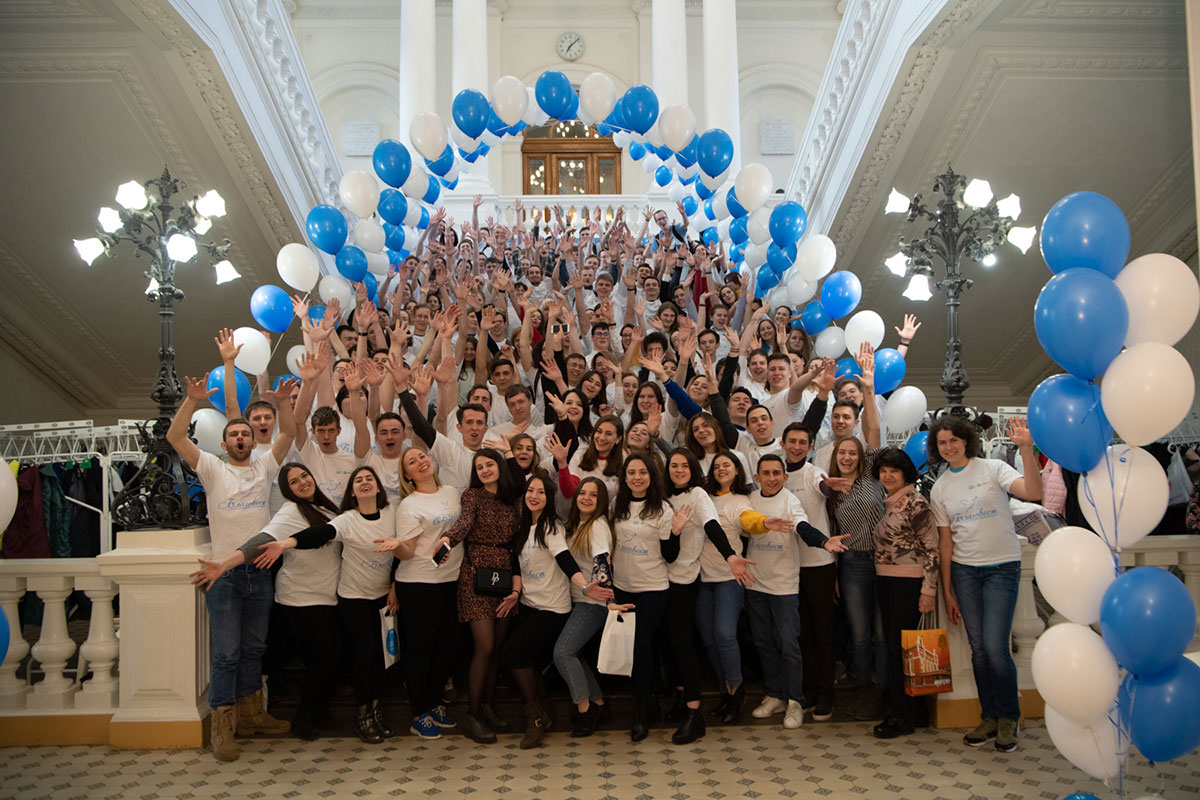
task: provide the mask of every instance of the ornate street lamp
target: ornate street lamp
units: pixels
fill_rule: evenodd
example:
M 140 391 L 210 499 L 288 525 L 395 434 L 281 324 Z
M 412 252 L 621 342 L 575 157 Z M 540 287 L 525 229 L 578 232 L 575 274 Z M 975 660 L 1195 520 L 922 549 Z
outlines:
M 994 251 L 1007 241 L 1025 253 L 1031 245 L 1036 232 L 1036 227 L 1013 227 L 1021 211 L 1019 198 L 1014 194 L 996 201 L 987 181 L 976 179 L 969 182 L 948 166 L 946 172 L 936 177 L 932 188 L 937 200 L 934 209 L 924 205 L 920 193 L 910 199 L 893 188 L 884 213 L 906 213 L 910 224 L 919 217 L 931 222 L 923 237 L 909 241 L 900 237 L 900 251 L 884 261 L 885 266 L 898 277 L 909 277 L 909 284 L 902 295 L 911 300 L 926 301 L 931 297 L 930 278 L 936 278 L 934 267 L 935 260 L 944 265 L 944 276 L 935 280 L 933 288 L 945 294 L 948 320 L 946 359 L 940 385 L 947 398 L 949 411 L 970 415 L 962 404 L 969 383 L 962 359 L 962 345 L 959 335 L 959 306 L 962 292 L 974 283 L 960 274 L 960 262 L 965 256 L 987 268 L 997 263 Z
M 216 283 L 220 284 L 241 277 L 227 258 L 231 243 L 227 237 L 218 243 L 196 239 L 210 231 L 213 219 L 225 215 L 224 201 L 214 189 L 178 203 L 172 200 L 185 186 L 165 169 L 161 177 L 141 183 L 132 180 L 120 186 L 115 197 L 120 208 L 101 207 L 95 238 L 74 241 L 75 248 L 89 267 L 100 254 L 109 255 L 123 241 L 136 246 L 135 257 L 148 257 L 146 297 L 158 305 L 161 335 L 158 376 L 150 396 L 159 409 L 151 431 L 148 423 L 138 426 L 145 459 L 140 469 L 113 501 L 114 519 L 126 529 L 147 528 L 181 528 L 206 522 L 206 507 L 197 476 L 177 455 L 165 437 L 183 394 L 176 373 L 172 331 L 175 302 L 184 300 L 184 293 L 175 286 L 176 265 L 190 261 L 203 249 L 214 266 Z

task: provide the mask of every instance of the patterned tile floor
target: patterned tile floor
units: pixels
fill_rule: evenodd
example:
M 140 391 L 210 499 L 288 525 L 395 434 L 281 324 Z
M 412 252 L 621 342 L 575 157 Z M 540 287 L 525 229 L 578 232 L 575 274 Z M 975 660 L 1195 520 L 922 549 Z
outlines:
M 520 751 L 518 734 L 502 735 L 498 744 L 482 747 L 459 735 L 422 743 L 407 735 L 377 746 L 362 745 L 357 739 L 329 738 L 306 744 L 290 738 L 242 740 L 240 761 L 220 765 L 202 751 L 114 751 L 104 747 L 19 748 L 0 750 L 0 798 L 116 798 L 120 800 L 256 798 L 492 797 L 597 800 L 662 800 L 795 797 L 872 798 L 1055 800 L 1076 791 L 1090 791 L 1105 799 L 1114 795 L 1058 755 L 1040 721 L 1033 721 L 1023 733 L 1019 751 L 1003 755 L 988 747 L 975 750 L 961 745 L 961 731 L 919 731 L 916 735 L 886 742 L 873 739 L 866 724 L 808 722 L 795 733 L 763 724 L 711 729 L 701 742 L 682 748 L 669 745 L 669 728 L 656 728 L 645 742 L 632 746 L 626 732 L 608 731 L 580 741 L 555 731 L 540 750 Z M 1200 795 L 1200 753 L 1155 770 L 1137 755 L 1130 759 L 1129 798 L 1158 791 L 1166 798 L 1193 798 Z

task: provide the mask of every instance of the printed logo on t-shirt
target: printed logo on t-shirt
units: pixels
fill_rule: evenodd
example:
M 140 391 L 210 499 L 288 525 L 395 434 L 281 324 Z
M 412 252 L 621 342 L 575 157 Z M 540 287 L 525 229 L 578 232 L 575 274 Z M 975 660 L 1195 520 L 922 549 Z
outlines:
M 233 497 L 229 497 L 218 502 L 217 507 L 218 510 L 229 510 L 233 511 L 266 507 L 267 503 L 265 499 L 256 499 L 238 500 Z
M 782 552 L 784 548 L 782 544 L 764 540 L 760 537 L 751 538 L 750 546 L 750 550 Z
M 642 556 L 648 554 L 648 549 L 643 546 L 638 545 L 636 531 L 629 528 L 643 524 L 639 521 L 630 520 L 628 526 L 624 526 L 619 534 L 619 541 L 617 542 L 616 549 L 621 552 L 633 555 Z

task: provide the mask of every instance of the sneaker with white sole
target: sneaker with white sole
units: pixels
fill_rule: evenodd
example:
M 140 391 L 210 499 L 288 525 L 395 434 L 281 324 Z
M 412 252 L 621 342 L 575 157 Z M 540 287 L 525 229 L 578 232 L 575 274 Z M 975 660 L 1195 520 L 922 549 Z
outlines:
M 438 705 L 428 713 L 438 728 L 449 728 L 457 726 L 457 722 L 449 713 L 445 705 Z
M 804 716 L 804 712 L 802 704 L 798 701 L 794 700 L 788 700 L 787 709 L 782 726 L 786 729 L 793 730 L 801 728 Z
M 787 704 L 783 699 L 770 696 L 765 696 L 762 701 L 752 712 L 752 717 L 758 719 L 765 719 L 783 711 L 787 708 Z
M 963 739 L 964 744 L 973 747 L 978 747 L 996 738 L 998 729 L 997 719 L 984 717 L 976 728 L 965 735 Z
M 1011 752 L 1016 750 L 1018 745 L 1019 725 L 1017 720 L 1001 718 L 997 720 L 997 731 L 994 746 L 996 750 L 1003 752 Z
M 440 729 L 430 714 L 425 714 L 420 716 L 413 718 L 410 731 L 417 736 L 426 740 L 435 740 L 441 738 Z

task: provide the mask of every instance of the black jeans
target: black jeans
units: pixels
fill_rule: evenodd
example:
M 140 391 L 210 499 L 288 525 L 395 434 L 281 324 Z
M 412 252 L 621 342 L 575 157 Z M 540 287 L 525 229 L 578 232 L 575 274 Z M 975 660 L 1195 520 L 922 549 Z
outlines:
M 458 647 L 461 627 L 457 617 L 457 581 L 440 583 L 395 583 L 396 591 L 405 640 L 405 647 L 401 664 L 414 718 L 429 712 L 442 703 L 442 693 L 453 666 L 453 661 Z
M 837 576 L 837 563 L 831 563 L 826 565 L 801 568 L 799 576 L 800 632 L 800 639 L 803 669 L 804 696 L 809 703 L 818 703 L 822 699 L 832 700 L 835 676 L 835 615 L 834 592 Z
M 916 629 L 921 618 L 918 607 L 923 579 L 912 577 L 896 577 L 879 575 L 876 579 L 887 654 L 887 691 L 892 716 L 907 724 L 914 724 L 918 699 L 907 695 L 904 689 L 903 662 L 903 652 L 901 644 L 901 630 Z
M 654 637 L 667 609 L 669 590 L 650 591 L 635 593 L 627 592 L 617 588 L 615 592 L 615 602 L 620 604 L 633 603 L 636 623 L 632 677 L 635 701 L 639 703 L 648 703 L 652 694 L 655 674 L 654 653 Z
M 316 712 L 327 709 L 341 659 L 341 633 L 337 607 L 325 605 L 301 606 L 280 606 L 289 622 L 293 635 L 303 643 L 306 669 L 301 691 L 299 716 L 310 716 Z
M 384 681 L 383 654 L 379 611 L 386 603 L 386 596 L 371 600 L 338 597 L 338 612 L 347 631 L 353 648 L 353 681 L 356 705 L 363 706 L 382 698 Z
M 683 695 L 686 702 L 699 701 L 701 696 L 701 656 L 695 645 L 695 615 L 699 584 L 698 579 L 688 584 L 670 583 L 665 618 L 671 655 L 677 679 L 683 688 Z

